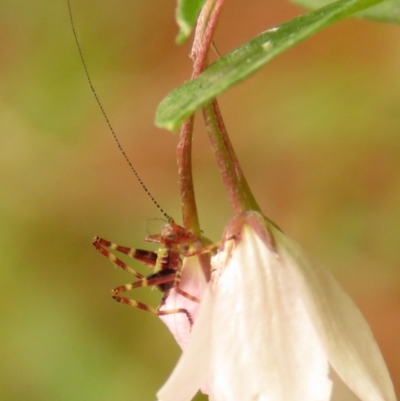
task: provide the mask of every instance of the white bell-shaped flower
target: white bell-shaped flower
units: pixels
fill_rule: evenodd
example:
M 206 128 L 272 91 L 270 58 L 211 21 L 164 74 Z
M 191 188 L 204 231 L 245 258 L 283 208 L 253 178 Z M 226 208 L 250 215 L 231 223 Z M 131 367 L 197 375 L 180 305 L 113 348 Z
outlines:
M 379 349 L 365 320 L 357 308 L 328 271 L 310 262 L 299 247 L 259 214 L 255 212 L 248 212 L 243 216 L 234 220 L 228 227 L 223 248 L 213 260 L 213 276 L 205 291 L 189 342 L 178 364 L 168 380 L 158 394 L 158 401 L 190 401 L 200 387 L 206 388 L 212 401 L 396 401 L 394 389 Z

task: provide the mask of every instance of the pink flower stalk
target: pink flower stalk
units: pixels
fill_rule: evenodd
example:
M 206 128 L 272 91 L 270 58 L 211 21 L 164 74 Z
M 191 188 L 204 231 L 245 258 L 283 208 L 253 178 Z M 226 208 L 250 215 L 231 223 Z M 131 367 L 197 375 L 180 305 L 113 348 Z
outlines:
M 158 401 L 190 401 L 202 385 L 206 382 L 210 401 L 396 401 L 394 389 L 382 356 L 367 323 L 357 308 L 329 272 L 310 261 L 299 247 L 271 223 L 256 212 L 247 212 L 239 218 L 235 218 L 227 227 L 222 248 L 212 261 L 212 277 L 205 289 L 198 314 L 187 345 L 179 362 L 168 380 L 158 393 Z

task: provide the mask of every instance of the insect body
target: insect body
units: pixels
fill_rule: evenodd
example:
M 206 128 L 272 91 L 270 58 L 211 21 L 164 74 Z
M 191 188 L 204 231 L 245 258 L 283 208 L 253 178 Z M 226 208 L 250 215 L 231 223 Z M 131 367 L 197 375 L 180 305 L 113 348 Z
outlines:
M 180 287 L 181 279 L 182 257 L 191 256 L 189 251 L 192 244 L 197 241 L 196 236 L 191 232 L 178 225 L 170 218 L 160 234 L 148 236 L 145 241 L 161 244 L 160 248 L 156 251 L 149 251 L 121 246 L 101 238 L 95 236 L 93 243 L 97 250 L 109 259 L 116 265 L 136 277 L 138 280 L 132 283 L 117 287 L 112 290 L 112 297 L 117 301 L 149 312 L 159 316 L 180 313 L 186 315 L 188 321 L 191 327 L 193 323 L 193 317 L 189 309 L 177 307 L 172 309 L 160 310 L 165 304 L 172 289 L 181 296 L 195 303 L 200 303 L 199 298 L 188 293 Z M 155 286 L 164 293 L 160 306 L 155 309 L 135 300 L 119 295 L 125 292 L 139 287 Z M 115 250 L 137 260 L 153 270 L 152 274 L 145 276 L 137 272 L 107 249 Z

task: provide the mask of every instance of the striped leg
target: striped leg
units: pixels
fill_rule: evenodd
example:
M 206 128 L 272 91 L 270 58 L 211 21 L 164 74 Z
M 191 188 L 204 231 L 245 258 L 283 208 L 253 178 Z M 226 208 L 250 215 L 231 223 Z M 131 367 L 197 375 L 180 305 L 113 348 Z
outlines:
M 180 288 L 179 285 L 181 281 L 181 271 L 176 271 L 175 278 L 173 286 L 176 292 L 188 299 L 194 302 L 200 303 L 200 299 L 197 299 L 199 298 L 193 296 Z
M 190 313 L 186 309 L 180 308 L 168 310 L 161 311 L 153 308 L 145 304 L 135 300 L 123 297 L 117 296 L 113 296 L 114 299 L 118 302 L 123 303 L 130 306 L 135 307 L 140 309 L 151 313 L 157 316 L 159 316 L 179 313 L 183 313 L 186 315 L 191 327 L 193 324 L 193 319 Z
M 135 289 L 135 288 L 151 286 L 158 286 L 160 287 L 165 286 L 171 287 L 171 283 L 169 286 L 168 284 L 175 280 L 175 275 L 176 271 L 172 270 L 169 271 L 165 270 L 143 278 L 133 283 L 118 287 L 112 290 L 112 297 L 118 302 L 134 307 L 144 310 L 158 316 L 179 313 L 184 313 L 192 327 L 193 321 L 191 314 L 185 308 L 179 308 L 161 311 L 138 301 L 124 297 L 119 296 L 118 294 Z M 164 294 L 161 305 L 165 304 L 168 294 L 168 289 Z M 191 297 L 190 299 L 194 298 L 187 294 Z
M 197 255 L 209 253 L 211 254 L 215 254 L 218 247 L 219 249 L 220 245 L 221 247 L 222 241 L 219 241 L 205 246 L 203 246 L 198 249 L 196 249 L 185 254 L 186 257 L 189 257 Z
M 107 248 L 120 252 L 128 256 L 137 260 L 153 270 L 156 265 L 158 256 L 156 252 L 149 251 L 120 246 L 98 237 L 93 238 L 93 244 L 98 251 L 116 265 L 125 271 L 140 279 L 144 278 L 144 276 L 133 269 L 120 259 L 110 252 Z

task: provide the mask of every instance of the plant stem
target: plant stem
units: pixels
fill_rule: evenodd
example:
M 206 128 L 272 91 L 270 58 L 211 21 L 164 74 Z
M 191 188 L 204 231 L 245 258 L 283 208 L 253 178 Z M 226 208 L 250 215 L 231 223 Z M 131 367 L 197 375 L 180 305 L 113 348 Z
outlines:
M 192 160 L 191 156 L 192 150 L 192 140 L 194 120 L 194 114 L 184 122 L 181 129 L 180 137 L 177 149 L 177 154 L 179 181 L 181 196 L 183 223 L 184 227 L 190 230 L 200 237 L 201 232 L 195 197 L 192 170 Z M 225 0 L 208 0 L 203 7 L 199 16 L 192 48 L 191 55 L 193 62 L 193 68 L 192 79 L 196 78 L 204 69 L 207 64 L 207 56 L 212 40 L 213 35 L 223 4 Z
M 178 172 L 181 197 L 181 201 L 183 221 L 183 225 L 186 229 L 190 229 L 195 234 L 199 236 L 201 233 L 197 209 L 194 188 L 192 170 L 192 160 L 191 156 L 192 144 L 192 137 L 194 118 L 194 114 L 184 122 L 182 126 L 179 140 L 177 150 Z
M 247 211 L 252 210 L 261 212 L 259 207 L 249 187 L 231 143 L 224 124 L 217 100 L 215 99 L 203 109 L 203 115 L 210 141 L 214 151 L 223 182 L 228 193 L 228 197 L 235 215 L 238 215 Z

